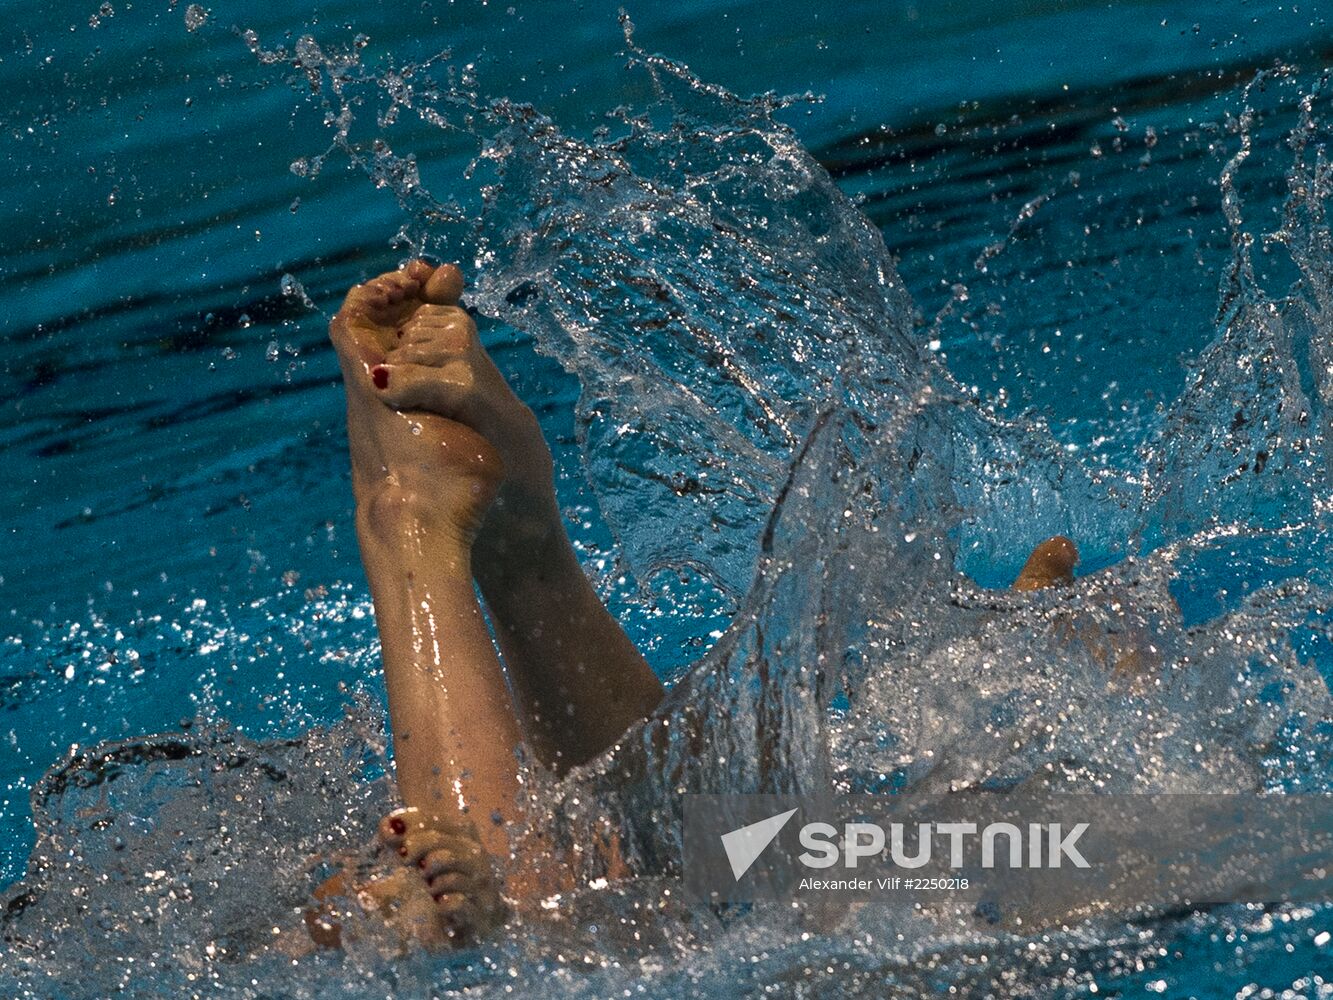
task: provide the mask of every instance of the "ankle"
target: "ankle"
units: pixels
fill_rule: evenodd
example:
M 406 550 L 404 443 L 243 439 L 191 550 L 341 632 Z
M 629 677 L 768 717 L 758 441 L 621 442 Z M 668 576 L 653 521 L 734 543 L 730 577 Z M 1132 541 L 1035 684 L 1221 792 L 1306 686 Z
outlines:
M 458 516 L 448 504 L 443 504 L 436 495 L 389 483 L 382 483 L 370 489 L 357 492 L 356 523 L 359 542 L 365 552 L 402 553 L 405 549 L 418 550 L 437 559 L 447 557 L 448 561 L 470 570 L 471 550 L 478 526 Z

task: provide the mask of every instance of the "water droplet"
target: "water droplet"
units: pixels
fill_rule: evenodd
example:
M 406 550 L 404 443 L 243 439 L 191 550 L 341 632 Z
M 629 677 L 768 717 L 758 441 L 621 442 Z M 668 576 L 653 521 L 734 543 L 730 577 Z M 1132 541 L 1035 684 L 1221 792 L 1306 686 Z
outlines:
M 276 362 L 280 356 L 280 348 L 278 342 L 275 340 L 268 343 L 266 350 L 266 359 L 270 362 Z
M 305 308 L 312 310 L 316 308 L 303 285 L 292 273 L 284 273 L 280 280 L 280 289 L 284 297 L 298 299 Z
M 314 38 L 309 35 L 303 35 L 297 40 L 295 48 L 298 59 L 304 67 L 317 67 L 325 61 L 323 52 Z
M 184 16 L 185 25 L 188 31 L 193 32 L 197 30 L 205 24 L 208 18 L 209 13 L 205 8 L 198 4 L 192 4 L 187 7 Z

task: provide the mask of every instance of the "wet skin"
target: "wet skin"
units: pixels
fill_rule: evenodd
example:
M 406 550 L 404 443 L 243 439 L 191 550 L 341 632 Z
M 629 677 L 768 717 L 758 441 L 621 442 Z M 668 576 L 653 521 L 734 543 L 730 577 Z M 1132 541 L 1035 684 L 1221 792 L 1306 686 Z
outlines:
M 386 914 L 406 938 L 433 947 L 472 939 L 501 921 L 500 890 L 520 907 L 569 886 L 568 873 L 542 850 L 512 851 L 511 836 L 528 822 L 520 803 L 519 751 L 559 773 L 596 756 L 660 703 L 663 687 L 589 585 L 564 530 L 554 493 L 551 457 L 532 411 L 514 395 L 480 343 L 474 322 L 459 305 L 463 282 L 458 268 L 415 261 L 352 289 L 329 327 L 344 377 L 358 537 L 381 640 L 399 793 L 409 810 L 390 815 L 381 826 L 381 843 L 401 858 L 404 867 L 391 878 L 351 890 L 364 905 Z M 306 920 L 319 944 L 337 944 L 341 931 L 317 909 Z M 505 662 L 498 657 L 476 588 L 483 593 Z M 321 888 L 320 897 L 349 894 L 340 875 Z
M 336 897 L 352 897 L 399 933 L 404 943 L 437 948 L 471 942 L 503 921 L 507 904 L 522 907 L 571 886 L 567 871 L 541 849 L 512 850 L 511 834 L 530 820 L 520 805 L 519 750 L 558 773 L 600 754 L 660 703 L 664 689 L 588 583 L 564 530 L 553 489 L 551 457 L 534 414 L 513 393 L 481 344 L 473 320 L 459 304 L 464 282 L 458 268 L 415 261 L 352 289 L 330 327 L 345 382 L 358 537 L 382 645 L 399 792 L 407 808 L 388 815 L 379 826 L 380 851 L 400 865 L 387 877 L 351 887 L 341 874 L 322 885 L 305 920 L 311 941 L 337 947 L 343 934 L 328 904 Z M 1025 592 L 1071 583 L 1079 553 L 1070 540 L 1057 536 L 1036 547 L 1013 586 Z M 504 659 L 497 656 L 476 589 L 482 593 Z

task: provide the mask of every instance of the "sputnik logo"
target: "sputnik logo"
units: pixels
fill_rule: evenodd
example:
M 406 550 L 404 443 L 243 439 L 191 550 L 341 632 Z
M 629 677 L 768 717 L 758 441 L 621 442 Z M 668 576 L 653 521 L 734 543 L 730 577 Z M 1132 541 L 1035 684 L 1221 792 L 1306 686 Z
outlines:
M 787 811 L 721 835 L 721 840 L 737 883 L 758 857 L 778 835 L 790 819 L 798 810 L 794 808 Z

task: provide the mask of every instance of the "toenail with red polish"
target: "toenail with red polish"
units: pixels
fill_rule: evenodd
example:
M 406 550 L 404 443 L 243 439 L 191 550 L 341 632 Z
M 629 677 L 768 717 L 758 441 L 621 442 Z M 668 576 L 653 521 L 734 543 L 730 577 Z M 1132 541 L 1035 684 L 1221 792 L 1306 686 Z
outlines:
M 403 819 L 396 817 L 392 817 L 389 822 L 389 829 L 394 835 L 401 836 L 406 832 L 406 825 Z
M 381 390 L 387 389 L 389 382 L 389 373 L 388 369 L 382 366 L 376 366 L 371 373 L 373 382 L 376 387 Z

